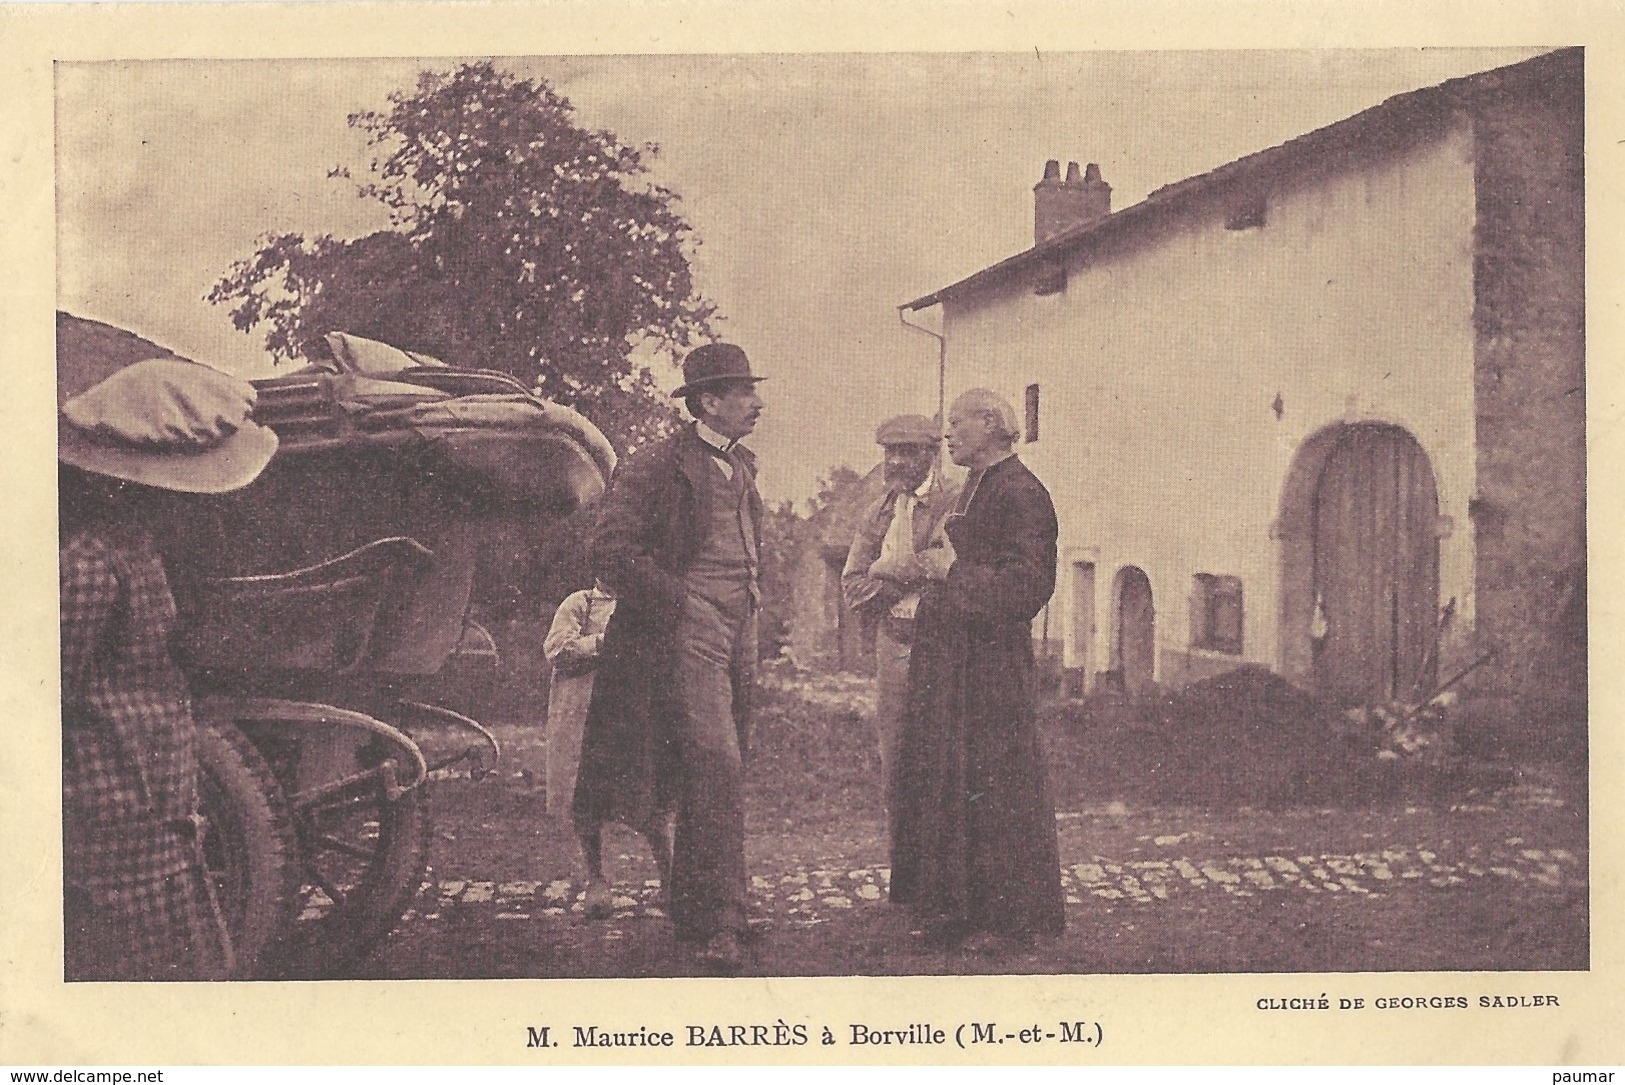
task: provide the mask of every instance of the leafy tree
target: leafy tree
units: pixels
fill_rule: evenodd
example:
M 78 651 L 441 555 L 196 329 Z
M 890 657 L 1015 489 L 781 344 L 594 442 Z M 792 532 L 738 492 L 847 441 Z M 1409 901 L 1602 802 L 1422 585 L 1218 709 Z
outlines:
M 761 549 L 759 639 L 762 658 L 774 658 L 789 644 L 798 614 L 795 597 L 797 569 L 809 548 L 817 551 L 821 561 L 843 561 L 861 513 L 873 495 L 863 476 L 845 466 L 835 466 L 819 482 L 819 492 L 809 503 L 807 515 L 800 514 L 791 501 L 783 501 L 765 508 Z
M 844 465 L 838 465 L 831 468 L 828 474 L 819 479 L 819 492 L 811 499 L 808 520 L 821 520 L 833 515 L 842 515 L 849 518 L 861 510 L 865 493 L 865 476 Z
M 571 103 L 542 80 L 522 80 L 484 61 L 420 75 L 415 91 L 391 93 L 389 110 L 353 113 L 348 124 L 366 133 L 374 155 L 356 191 L 389 209 L 390 228 L 356 239 L 286 233 L 263 236 L 254 255 L 235 264 L 206 297 L 212 303 L 232 305 L 231 320 L 243 332 L 266 325 L 268 347 L 277 358 L 294 358 L 307 342 L 332 330 L 345 330 L 468 365 L 507 371 L 549 398 L 584 411 L 624 451 L 666 430 L 677 416 L 635 355 L 674 358 L 694 342 L 710 338 L 714 309 L 695 289 L 687 259 L 693 231 L 675 208 L 677 194 L 648 180 L 646 161 L 658 148 L 625 146 L 612 133 L 578 126 Z M 342 166 L 330 175 L 353 179 Z
M 760 552 L 760 578 L 759 653 L 762 659 L 776 658 L 788 643 L 794 615 L 794 576 L 799 534 L 803 521 L 789 500 L 765 507 Z

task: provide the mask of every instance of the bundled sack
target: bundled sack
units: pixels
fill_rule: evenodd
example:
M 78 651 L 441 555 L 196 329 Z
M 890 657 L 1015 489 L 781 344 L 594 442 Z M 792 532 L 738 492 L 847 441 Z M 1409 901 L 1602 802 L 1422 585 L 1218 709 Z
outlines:
M 368 376 L 383 377 L 420 367 L 446 368 L 446 363 L 430 355 L 401 349 L 382 342 L 344 332 L 332 332 L 323 337 L 339 369 Z

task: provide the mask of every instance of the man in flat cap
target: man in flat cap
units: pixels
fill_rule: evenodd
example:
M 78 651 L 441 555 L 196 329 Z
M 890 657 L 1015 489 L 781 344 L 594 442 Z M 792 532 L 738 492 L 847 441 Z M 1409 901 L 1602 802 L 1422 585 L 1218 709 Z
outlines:
M 917 556 L 939 538 L 938 529 L 957 499 L 958 487 L 943 480 L 936 468 L 941 433 L 936 422 L 919 414 L 905 414 L 888 419 L 877 428 L 876 440 L 883 450 L 883 469 L 886 493 L 866 511 L 850 548 L 842 576 L 843 601 L 874 631 L 878 699 L 875 721 L 884 782 L 884 795 L 889 823 L 896 803 L 898 752 L 908 686 L 908 672 L 915 612 L 927 572 Z
M 577 824 L 618 820 L 640 828 L 653 823 L 655 813 L 675 800 L 677 814 L 667 898 L 679 941 L 695 946 L 702 966 L 729 975 L 741 968 L 747 924 L 743 763 L 755 675 L 762 505 L 755 483 L 755 456 L 737 442 L 754 430 L 763 407 L 748 358 L 738 346 L 712 343 L 693 350 L 684 361 L 684 384 L 676 391 L 695 421 L 621 462 L 599 516 L 593 544 L 594 574 L 612 589 L 619 601 L 603 635 L 598 673 L 587 718 L 573 811 Z

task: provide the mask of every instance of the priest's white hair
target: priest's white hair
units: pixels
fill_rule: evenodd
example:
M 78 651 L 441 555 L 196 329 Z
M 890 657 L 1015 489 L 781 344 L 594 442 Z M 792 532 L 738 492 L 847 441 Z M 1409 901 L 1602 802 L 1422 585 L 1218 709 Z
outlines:
M 1020 438 L 1021 431 L 1016 413 L 1012 405 L 1004 398 L 991 390 L 983 388 L 974 388 L 964 392 L 955 399 L 950 413 L 979 412 L 992 419 L 1001 437 L 1012 445 Z

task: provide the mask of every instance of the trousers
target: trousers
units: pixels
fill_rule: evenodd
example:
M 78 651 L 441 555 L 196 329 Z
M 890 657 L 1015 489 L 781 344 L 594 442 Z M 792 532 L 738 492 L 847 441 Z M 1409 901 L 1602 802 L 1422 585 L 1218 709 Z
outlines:
M 679 745 L 683 777 L 673 843 L 671 911 L 678 938 L 687 941 L 704 941 L 723 931 L 746 932 L 748 880 L 745 850 L 744 759 L 749 743 L 749 722 L 756 667 L 757 613 L 748 580 L 691 583 L 677 632 L 677 691 L 681 708 Z
M 877 703 L 875 721 L 883 778 L 884 798 L 889 828 L 894 820 L 898 790 L 899 754 L 908 695 L 910 643 L 896 637 L 893 627 L 894 618 L 880 621 L 876 630 L 877 680 Z

